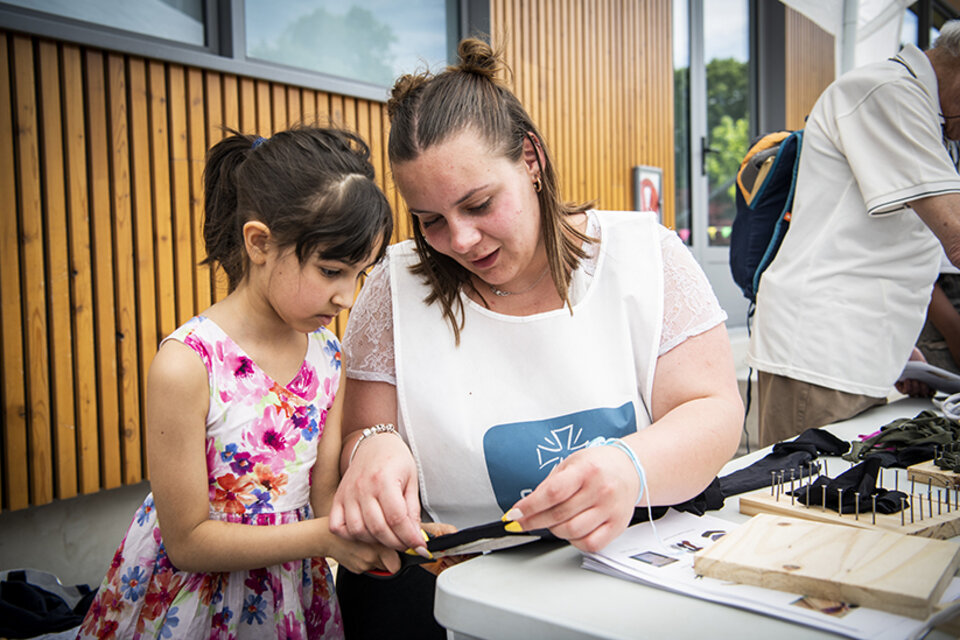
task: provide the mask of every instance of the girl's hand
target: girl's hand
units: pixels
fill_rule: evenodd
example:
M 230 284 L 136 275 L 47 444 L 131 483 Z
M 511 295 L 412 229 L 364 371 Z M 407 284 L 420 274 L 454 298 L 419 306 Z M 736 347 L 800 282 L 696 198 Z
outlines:
M 380 434 L 367 438 L 362 442 L 344 474 L 335 495 L 330 513 L 330 530 L 342 538 L 380 544 L 398 550 L 422 547 L 424 543 L 420 529 L 420 507 L 417 469 L 412 454 L 402 439 L 393 434 Z
M 370 544 L 342 538 L 328 531 L 328 549 L 327 554 L 350 571 L 357 574 L 376 569 L 385 570 L 391 573 L 399 571 L 401 563 L 398 553 L 393 549 L 377 544 Z
M 568 540 L 576 547 L 584 551 L 593 552 L 600 550 L 625 530 L 632 516 L 640 485 L 639 477 L 629 457 L 614 446 L 597 446 L 574 453 L 557 465 L 543 482 L 529 495 L 517 502 L 507 515 L 513 517 L 518 510 L 520 518 L 514 517 L 525 530 L 548 528 L 554 535 Z

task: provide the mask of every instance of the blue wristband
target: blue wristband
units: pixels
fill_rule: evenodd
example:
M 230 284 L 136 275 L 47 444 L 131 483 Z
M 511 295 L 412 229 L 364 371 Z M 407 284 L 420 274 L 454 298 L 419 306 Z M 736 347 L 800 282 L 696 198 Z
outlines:
M 599 446 L 612 446 L 617 448 L 624 452 L 630 459 L 634 466 L 640 482 L 639 492 L 634 505 L 638 504 L 643 496 L 646 483 L 644 470 L 635 453 L 621 438 L 605 438 L 601 436 L 593 439 L 586 444 L 587 448 Z

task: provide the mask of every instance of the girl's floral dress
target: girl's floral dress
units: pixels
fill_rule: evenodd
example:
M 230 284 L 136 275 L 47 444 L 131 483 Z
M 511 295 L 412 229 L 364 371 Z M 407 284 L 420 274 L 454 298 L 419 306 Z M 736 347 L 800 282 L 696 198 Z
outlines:
M 212 321 L 199 315 L 168 336 L 196 350 L 207 368 L 210 384 L 210 402 L 206 425 L 206 446 L 211 519 L 257 526 L 271 526 L 311 518 L 310 479 L 324 425 L 340 379 L 340 342 L 324 327 L 309 336 L 307 355 L 295 379 L 284 387 L 271 379 Z M 186 573 L 173 566 L 166 555 L 151 493 L 137 511 L 81 627 L 79 638 L 186 638 L 195 639 L 282 638 L 286 639 L 343 638 L 342 625 L 330 569 L 323 558 L 310 558 L 255 570 L 226 573 Z

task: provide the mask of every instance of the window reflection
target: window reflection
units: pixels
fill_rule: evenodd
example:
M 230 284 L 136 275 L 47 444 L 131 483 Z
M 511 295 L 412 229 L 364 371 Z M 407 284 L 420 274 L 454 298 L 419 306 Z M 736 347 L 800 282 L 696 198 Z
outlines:
M 247 0 L 245 4 L 247 56 L 389 87 L 397 76 L 427 67 L 434 68 L 445 65 L 449 48 L 449 23 L 456 11 L 448 10 L 448 0 L 408 0 L 402 3 L 391 0 L 300 0 L 285 2 L 270 0 Z
M 203 13 L 204 0 L 138 0 L 134 2 L 122 0 L 3 0 L 5 3 L 84 22 L 199 46 L 205 46 L 205 35 Z
M 749 26 L 748 0 L 712 0 L 704 3 L 704 48 L 706 64 L 707 99 L 707 139 L 710 151 L 705 158 L 705 168 L 708 179 L 708 237 L 710 246 L 728 246 L 731 227 L 736 212 L 735 201 L 735 177 L 749 141 Z

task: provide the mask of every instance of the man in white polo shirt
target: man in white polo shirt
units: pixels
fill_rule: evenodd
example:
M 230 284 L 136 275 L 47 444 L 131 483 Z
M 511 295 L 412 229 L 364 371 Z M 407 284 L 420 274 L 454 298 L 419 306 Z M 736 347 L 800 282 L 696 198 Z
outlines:
M 807 429 L 848 418 L 884 401 L 908 358 L 922 326 L 943 250 L 954 264 L 960 265 L 960 175 L 946 148 L 945 139 L 960 139 L 960 20 L 945 24 L 933 48 L 925 53 L 908 43 L 894 59 L 852 70 L 830 85 L 819 98 L 806 123 L 791 226 L 778 253 L 762 278 L 748 360 L 759 372 L 759 423 L 761 447 L 796 435 Z

